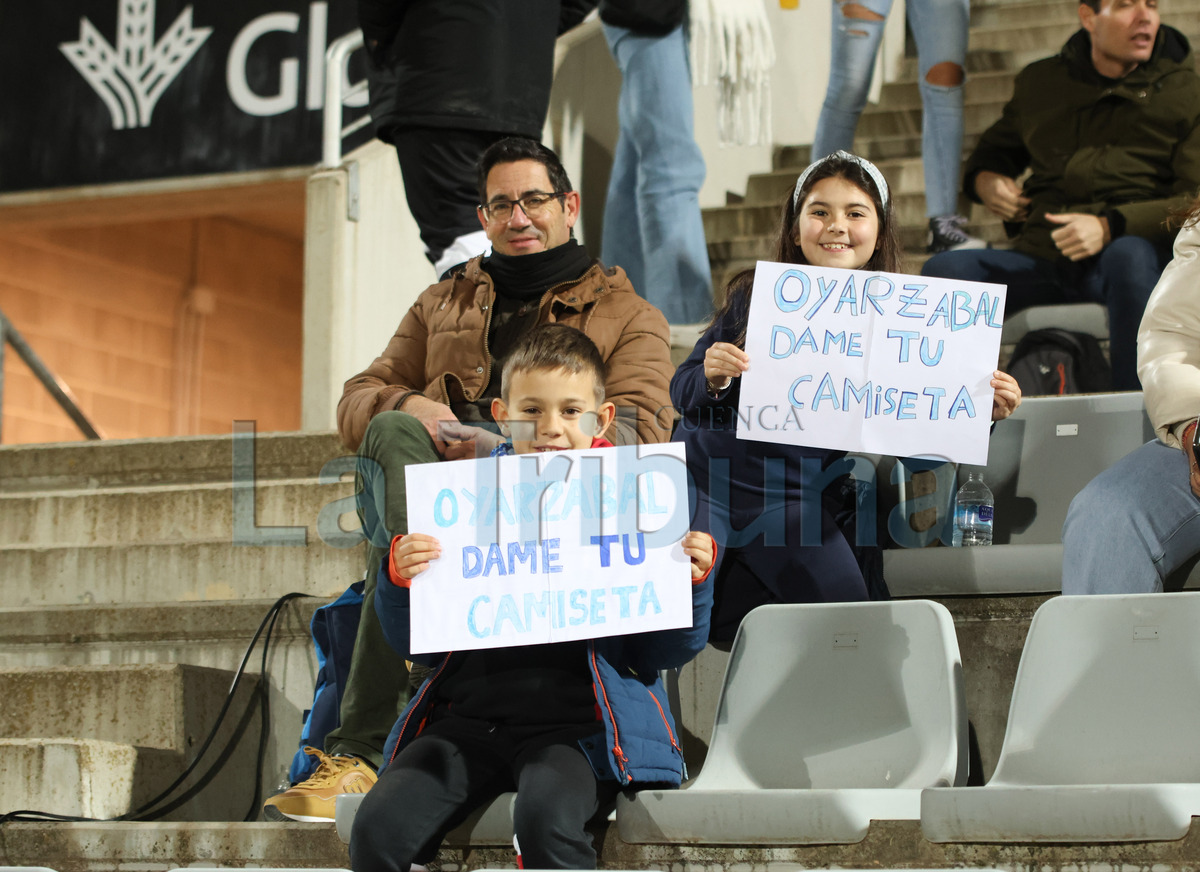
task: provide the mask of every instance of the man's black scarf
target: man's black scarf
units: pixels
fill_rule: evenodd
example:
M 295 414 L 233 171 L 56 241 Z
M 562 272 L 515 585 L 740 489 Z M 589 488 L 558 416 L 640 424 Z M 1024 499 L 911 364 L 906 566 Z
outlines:
M 507 255 L 494 252 L 483 260 L 481 266 L 492 278 L 498 295 L 523 302 L 537 301 L 550 288 L 557 284 L 578 279 L 591 266 L 592 260 L 584 248 L 573 238 L 565 243 L 542 252 L 520 255 Z

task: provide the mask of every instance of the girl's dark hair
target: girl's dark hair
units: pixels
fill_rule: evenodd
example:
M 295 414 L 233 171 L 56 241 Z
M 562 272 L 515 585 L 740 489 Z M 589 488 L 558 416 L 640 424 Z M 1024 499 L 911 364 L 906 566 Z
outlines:
M 773 245 L 772 259 L 776 262 L 803 265 L 809 263 L 794 238 L 800 211 L 815 185 L 822 180 L 835 177 L 844 179 L 864 191 L 870 196 L 880 223 L 875 252 L 861 269 L 874 272 L 900 272 L 903 252 L 890 198 L 886 210 L 878 187 L 859 161 L 849 158 L 831 155 L 818 162 L 809 174 L 797 197 L 790 189 L 781 208 L 779 230 Z M 709 326 L 722 320 L 733 306 L 740 306 L 747 314 L 754 278 L 754 268 L 749 268 L 737 274 L 729 281 L 723 303 L 715 313 Z M 744 348 L 747 316 L 743 315 L 734 345 Z

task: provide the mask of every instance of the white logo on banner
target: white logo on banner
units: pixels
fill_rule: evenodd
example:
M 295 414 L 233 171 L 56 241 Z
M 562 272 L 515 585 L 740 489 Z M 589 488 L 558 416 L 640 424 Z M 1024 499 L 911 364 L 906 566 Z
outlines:
M 154 108 L 163 93 L 208 37 L 212 28 L 192 28 L 192 6 L 185 8 L 158 42 L 153 41 L 155 30 L 155 0 L 121 0 L 118 13 L 117 48 L 113 48 L 86 17 L 81 19 L 79 41 L 60 44 L 59 48 L 103 100 L 112 117 L 114 129 L 149 126 Z

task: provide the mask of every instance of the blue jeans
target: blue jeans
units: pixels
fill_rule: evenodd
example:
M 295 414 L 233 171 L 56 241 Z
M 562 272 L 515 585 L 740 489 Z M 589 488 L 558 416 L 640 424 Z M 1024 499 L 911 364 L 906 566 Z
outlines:
M 682 25 L 663 37 L 641 36 L 628 29 L 604 25 L 606 39 L 624 79 L 618 106 L 619 134 L 609 183 L 604 219 L 601 258 L 606 264 L 623 266 L 636 290 L 662 311 L 671 324 L 692 323 L 708 319 L 712 310 L 711 274 L 698 197 L 705 175 L 704 158 L 694 139 L 692 89 L 685 29 Z
M 1005 317 L 1035 305 L 1093 301 L 1107 306 L 1114 391 L 1141 390 L 1136 371 L 1136 337 L 1145 305 L 1162 271 L 1171 258 L 1171 249 L 1137 236 L 1120 236 L 1097 255 L 1084 261 L 1075 263 L 1061 257 L 1052 261 L 1016 251 L 996 250 L 964 250 L 944 252 L 929 259 L 922 268 L 922 275 L 1003 284 L 1008 286 Z
M 1145 593 L 1162 591 L 1164 582 L 1172 573 L 1200 551 L 1200 501 L 1191 492 L 1186 458 L 1182 451 L 1154 440 L 1136 449 L 1090 482 L 1072 501 L 1063 529 L 1063 594 Z
M 918 49 L 919 85 L 923 108 L 922 143 L 927 215 L 931 217 L 956 213 L 962 158 L 963 128 L 963 86 L 936 86 L 925 80 L 930 68 L 945 61 L 964 67 L 968 32 L 969 0 L 907 0 L 907 14 Z M 829 81 L 814 140 L 813 159 L 841 149 L 852 152 L 855 131 L 868 94 L 885 22 L 893 0 L 852 0 L 882 18 L 878 20 L 847 18 L 836 8 L 832 20 L 832 43 Z

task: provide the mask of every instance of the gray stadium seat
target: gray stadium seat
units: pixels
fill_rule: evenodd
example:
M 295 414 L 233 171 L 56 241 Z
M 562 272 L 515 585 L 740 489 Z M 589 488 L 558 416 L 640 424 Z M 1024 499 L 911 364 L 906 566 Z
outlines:
M 848 843 L 864 839 L 871 819 L 917 819 L 921 787 L 966 783 L 967 726 L 954 624 L 944 606 L 928 601 L 761 606 L 743 620 L 734 642 L 718 706 L 708 755 L 699 777 L 681 790 L 644 790 L 618 798 L 617 820 L 620 837 L 629 843 L 762 844 Z
M 1193 815 L 1200 814 L 1200 744 L 1195 740 L 1200 708 L 1200 593 L 1058 597 L 1045 602 L 1034 615 L 1019 666 L 1003 745 L 993 778 L 983 788 L 931 789 L 922 792 L 921 821 L 924 835 L 933 842 L 1105 842 L 1175 840 L 1187 835 Z
M 998 423 L 992 433 L 984 479 L 996 497 L 994 543 L 992 547 L 960 549 L 932 548 L 895 548 L 884 552 L 884 574 L 894 596 L 939 596 L 961 594 L 1047 593 L 1061 590 L 1061 529 L 1071 500 L 1095 476 L 1154 436 L 1139 392 L 1028 398 L 1011 418 Z M 953 500 L 951 478 L 939 498 L 945 507 Z
M 1037 306 L 1023 310 L 1005 319 L 1002 330 L 1001 343 L 1006 345 L 1015 344 L 1026 334 L 1035 330 L 1054 327 L 1090 334 L 1098 339 L 1107 339 L 1109 335 L 1107 309 L 1099 303 L 1087 302 Z

